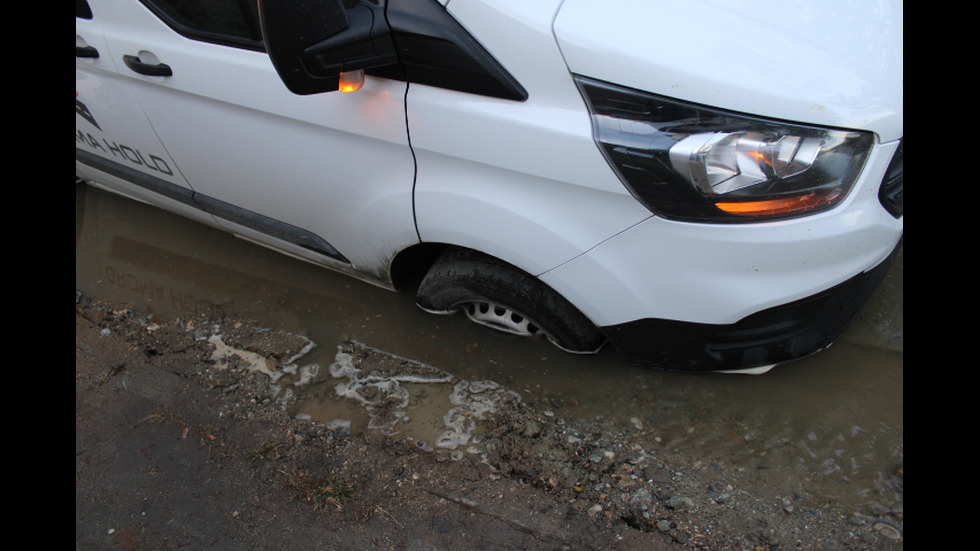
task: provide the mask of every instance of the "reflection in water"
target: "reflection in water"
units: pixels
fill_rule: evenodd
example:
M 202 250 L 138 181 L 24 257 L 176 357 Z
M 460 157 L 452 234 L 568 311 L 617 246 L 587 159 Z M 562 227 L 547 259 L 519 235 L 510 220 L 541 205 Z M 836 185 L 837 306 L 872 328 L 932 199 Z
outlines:
M 817 356 L 780 367 L 763 376 L 667 373 L 625 366 L 612 350 L 584 357 L 565 354 L 544 343 L 497 335 L 459 319 L 430 316 L 415 307 L 411 295 L 394 293 L 290 258 L 152 208 L 83 186 L 76 186 L 76 290 L 111 303 L 126 304 L 166 319 L 214 310 L 307 336 L 318 344 L 303 361 L 330 366 L 341 342 L 350 339 L 445 370 L 459 379 L 497 381 L 558 416 L 593 425 L 598 430 L 623 433 L 645 449 L 686 468 L 703 470 L 719 479 L 771 489 L 773 495 L 790 495 L 800 489 L 846 502 L 878 502 L 892 509 L 902 509 L 902 494 L 889 477 L 903 462 L 903 308 L 902 255 L 876 296 L 841 342 Z M 357 407 L 337 397 L 329 385 L 315 385 L 297 411 L 325 422 L 338 417 L 357 417 Z M 418 388 L 411 412 L 419 438 L 431 438 L 439 432 L 438 416 L 424 413 L 427 404 L 444 404 L 449 389 Z

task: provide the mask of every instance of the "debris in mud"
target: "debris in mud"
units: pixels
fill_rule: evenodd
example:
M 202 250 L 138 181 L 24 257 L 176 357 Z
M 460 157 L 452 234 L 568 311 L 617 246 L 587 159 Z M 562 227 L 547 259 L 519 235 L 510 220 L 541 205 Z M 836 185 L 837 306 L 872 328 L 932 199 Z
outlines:
M 421 363 L 376 350 L 353 341 L 340 344 L 335 359 L 328 369 L 331 376 L 337 379 L 347 378 L 347 382 L 338 383 L 335 389 L 338 395 L 356 401 L 368 411 L 370 418 L 368 428 L 390 434 L 396 432 L 398 428 L 409 420 L 406 409 L 409 404 L 409 391 L 402 383 L 444 383 L 452 380 L 452 376 L 446 372 Z
M 410 406 L 411 393 L 405 384 L 448 384 L 455 380 L 450 373 L 423 363 L 397 356 L 353 341 L 340 344 L 333 364 L 329 368 L 331 377 L 347 380 L 336 385 L 336 394 L 357 402 L 366 408 L 370 415 L 369 428 L 393 434 L 410 419 L 406 410 Z M 435 440 L 435 448 L 449 450 L 452 458 L 459 459 L 463 453 L 457 449 L 468 446 L 469 453 L 479 453 L 474 436 L 478 421 L 486 419 L 488 414 L 520 401 L 519 394 L 491 381 L 463 381 L 457 381 L 449 398 L 452 407 L 443 417 L 445 431 Z M 431 449 L 424 441 L 419 447 Z
M 215 347 L 211 357 L 218 368 L 232 365 L 242 365 L 250 371 L 257 371 L 269 375 L 274 383 L 287 374 L 295 373 L 300 369 L 295 362 L 305 355 L 317 345 L 307 337 L 293 333 L 252 327 L 241 324 L 234 324 L 229 328 L 224 329 L 209 336 L 207 341 Z M 315 366 L 308 366 L 301 376 L 315 376 Z
M 480 453 L 484 451 L 473 438 L 479 421 L 486 420 L 491 413 L 508 409 L 521 402 L 521 398 L 515 391 L 509 390 L 492 381 L 464 381 L 457 382 L 449 399 L 455 407 L 449 410 L 443 418 L 447 430 L 436 440 L 436 447 L 451 450 L 470 445 L 467 450 L 471 453 Z
M 329 372 L 334 378 L 347 380 L 336 385 L 336 394 L 355 401 L 367 409 L 370 415 L 369 428 L 393 436 L 409 419 L 407 411 L 412 397 L 405 384 L 454 384 L 442 421 L 445 429 L 432 446 L 420 446 L 458 461 L 467 458 L 490 469 L 494 476 L 516 478 L 531 486 L 566 497 L 589 515 L 622 522 L 645 531 L 663 530 L 664 519 L 674 520 L 677 515 L 696 508 L 692 499 L 674 494 L 667 478 L 645 480 L 645 473 L 662 469 L 639 445 L 621 441 L 607 441 L 598 433 L 584 433 L 567 426 L 549 412 L 539 413 L 516 392 L 492 381 L 454 380 L 451 373 L 351 341 L 341 344 Z
M 375 349 L 354 341 L 348 341 L 338 346 L 338 352 L 329 370 L 332 376 L 336 378 L 346 377 L 359 382 L 369 382 L 391 381 L 407 383 L 445 383 L 451 381 L 453 376 L 447 372 L 422 363 Z

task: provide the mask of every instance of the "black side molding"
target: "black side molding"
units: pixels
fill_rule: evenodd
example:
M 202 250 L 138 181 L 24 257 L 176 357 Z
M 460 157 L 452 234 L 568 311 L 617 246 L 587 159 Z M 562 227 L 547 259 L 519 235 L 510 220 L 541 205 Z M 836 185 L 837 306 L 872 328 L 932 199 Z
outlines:
M 226 220 L 255 230 L 265 234 L 349 264 L 348 260 L 338 251 L 321 237 L 306 230 L 205 195 L 194 192 L 194 198 L 202 210 L 220 219 Z
M 210 214 L 214 217 L 244 226 L 265 234 L 307 249 L 344 263 L 350 264 L 349 260 L 320 236 L 306 230 L 252 211 L 235 206 L 220 200 L 171 183 L 164 180 L 103 158 L 76 147 L 76 160 L 94 168 L 125 180 L 147 190 Z

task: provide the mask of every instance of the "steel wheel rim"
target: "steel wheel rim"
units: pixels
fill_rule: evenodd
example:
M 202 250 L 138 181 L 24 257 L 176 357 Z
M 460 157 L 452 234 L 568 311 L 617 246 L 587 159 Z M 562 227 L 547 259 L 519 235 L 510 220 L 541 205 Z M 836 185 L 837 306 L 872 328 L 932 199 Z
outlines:
M 485 301 L 469 302 L 464 306 L 463 310 L 468 319 L 475 323 L 500 331 L 521 336 L 533 336 L 541 333 L 540 328 L 533 322 L 518 312 L 505 306 Z

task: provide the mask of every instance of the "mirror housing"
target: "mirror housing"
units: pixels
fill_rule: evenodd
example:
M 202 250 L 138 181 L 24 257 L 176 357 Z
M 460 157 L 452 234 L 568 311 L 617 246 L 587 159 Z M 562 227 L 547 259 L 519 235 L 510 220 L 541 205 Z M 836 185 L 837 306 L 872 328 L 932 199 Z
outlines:
M 364 70 L 371 75 L 475 94 L 518 101 L 527 100 L 527 91 L 437 0 L 259 0 L 259 16 L 266 49 L 281 79 L 292 93 L 304 95 L 338 90 L 341 73 Z
M 354 2 L 339 0 L 259 0 L 259 13 L 265 46 L 280 77 L 289 90 L 300 96 L 338 90 L 341 72 L 372 69 L 397 64 L 398 59 L 391 33 L 384 14 L 385 5 L 382 1 L 360 0 Z

